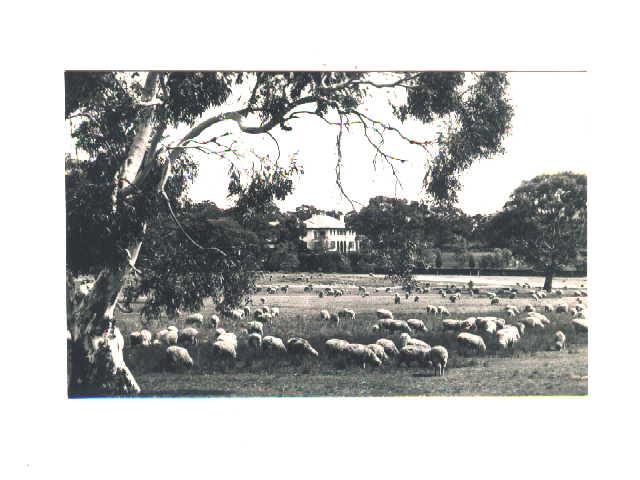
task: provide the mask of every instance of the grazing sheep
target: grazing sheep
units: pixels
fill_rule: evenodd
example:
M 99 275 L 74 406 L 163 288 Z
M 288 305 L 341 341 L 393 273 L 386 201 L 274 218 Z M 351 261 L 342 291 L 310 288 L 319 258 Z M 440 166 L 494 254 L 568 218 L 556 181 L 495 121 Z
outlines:
M 172 331 L 177 333 L 178 332 L 178 328 L 175 326 L 170 326 L 166 328 L 168 329 L 167 330 L 171 332 Z
M 346 340 L 338 339 L 328 339 L 325 343 L 328 358 L 333 358 L 342 354 L 345 352 L 346 348 L 349 344 Z
M 383 338 L 376 341 L 376 344 L 382 346 L 387 356 L 392 357 L 398 357 L 399 351 L 396 346 L 392 340 Z
M 525 324 L 521 322 L 515 322 L 512 324 L 511 325 L 517 328 L 519 332 L 520 336 L 523 336 L 526 328 Z
M 521 318 L 521 322 L 529 328 L 535 328 L 544 329 L 545 326 L 540 319 L 536 316 L 528 316 L 522 319 Z
M 328 321 L 330 320 L 330 316 L 329 312 L 325 309 L 324 309 L 320 311 L 320 320 L 323 321 Z
M 247 331 L 249 334 L 256 333 L 262 336 L 263 334 L 263 326 L 262 322 L 258 321 L 252 321 L 247 323 L 246 327 Z
M 356 314 L 354 310 L 345 308 L 338 312 L 338 316 L 342 319 L 344 318 L 347 319 L 354 320 L 356 316 Z
M 521 313 L 520 312 L 518 308 L 514 305 L 508 305 L 503 309 L 506 311 L 512 310 L 513 311 L 517 314 Z
M 280 338 L 272 336 L 265 336 L 262 340 L 262 347 L 264 352 L 268 354 L 272 355 L 287 354 L 287 349 L 284 343 Z
M 420 346 L 426 348 L 430 348 L 430 345 L 423 341 L 415 338 L 410 337 L 410 335 L 406 333 L 402 333 L 400 336 L 400 347 L 402 348 L 409 345 Z
M 309 356 L 318 357 L 318 353 L 311 345 L 307 340 L 299 337 L 291 337 L 287 342 L 287 349 L 288 353 L 294 356 Z
M 429 352 L 429 359 L 434 369 L 434 376 L 443 376 L 444 374 L 448 359 L 448 352 L 446 348 L 438 345 L 431 348 Z
M 367 363 L 377 367 L 381 366 L 382 362 L 380 358 L 378 358 L 374 351 L 367 346 L 360 344 L 348 344 L 345 348 L 344 352 L 346 357 L 350 363 L 357 363 L 363 367 L 361 368 L 366 368 Z
M 423 321 L 418 319 L 407 319 L 407 324 L 414 330 L 426 332 L 428 330 L 427 329 Z
M 237 340 L 234 344 L 231 339 L 223 335 L 217 339 L 212 345 L 212 349 L 214 357 L 218 360 L 225 363 L 231 363 L 236 360 L 237 356 Z
M 438 307 L 429 304 L 426 306 L 426 310 L 427 314 L 437 314 L 438 312 Z
M 490 304 L 491 302 L 491 305 L 499 304 L 500 303 L 500 299 L 496 297 L 494 298 L 492 298 Z
M 464 322 L 462 320 L 452 319 L 443 319 L 442 322 L 443 330 L 448 331 L 459 331 L 463 329 Z
M 376 315 L 378 319 L 393 319 L 393 315 L 391 311 L 384 309 L 380 309 L 376 310 Z
M 271 315 L 274 317 L 278 317 L 280 313 L 279 307 L 272 307 L 271 310 Z
M 185 320 L 185 325 L 192 325 L 197 327 L 200 328 L 203 326 L 204 322 L 204 318 L 202 314 L 200 313 L 194 313 L 189 315 L 188 315 L 186 319 Z
M 566 345 L 566 336 L 563 332 L 559 330 L 554 335 L 554 342 L 553 349 L 557 350 L 561 350 L 565 349 Z
M 169 330 L 168 330 L 166 334 L 162 337 L 163 342 L 167 345 L 177 345 L 179 336 L 177 331 Z
M 340 320 L 340 315 L 339 317 L 338 313 L 335 312 L 330 315 L 330 322 L 334 324 L 336 327 L 339 326 Z
M 556 313 L 568 313 L 569 308 L 567 304 L 565 303 L 560 303 L 558 304 L 557 304 L 555 309 L 556 311 Z
M 553 307 L 551 305 L 547 304 L 546 303 L 543 307 L 543 311 L 546 313 L 548 313 L 553 311 Z
M 477 354 L 486 352 L 486 346 L 484 341 L 481 336 L 466 332 L 457 334 L 456 341 L 458 345 L 462 350 L 473 351 Z
M 543 325 L 549 325 L 550 323 L 550 321 L 545 315 L 535 312 L 528 314 L 528 317 L 534 317 L 538 319 Z
M 376 343 L 377 344 L 371 344 L 367 345 L 368 348 L 373 351 L 373 352 L 383 363 L 389 360 L 389 356 L 386 353 L 384 347 Z
M 422 366 L 426 366 L 430 360 L 429 353 L 431 349 L 420 345 L 408 345 L 400 349 L 398 357 L 398 365 L 406 364 L 408 366 L 415 362 Z
M 502 350 L 506 350 L 508 348 L 513 347 L 514 344 L 518 342 L 520 338 L 520 334 L 517 328 L 511 325 L 501 329 L 496 332 L 496 337 L 498 348 Z
M 400 332 L 411 333 L 412 331 L 410 327 L 406 321 L 398 320 L 391 320 L 388 324 L 387 329 L 391 331 L 392 332 L 396 332 L 396 331 Z
M 437 314 L 439 314 L 443 316 L 449 316 L 450 314 L 446 307 L 442 306 L 438 306 L 437 309 Z
M 176 371 L 179 370 L 192 368 L 194 362 L 193 361 L 189 353 L 185 348 L 173 345 L 166 348 L 166 360 L 168 369 Z
M 450 302 L 452 303 L 456 303 L 456 302 L 458 299 L 459 298 L 455 295 L 451 295 L 449 298 Z
M 260 316 L 261 317 L 255 320 L 258 321 L 266 325 L 267 324 L 272 324 L 273 322 L 273 314 L 269 313 L 264 313 Z
M 192 345 L 197 345 L 197 340 L 198 330 L 191 327 L 187 327 L 180 331 L 178 337 L 178 343 L 185 346 Z
M 420 297 L 416 296 L 414 298 L 414 303 L 415 303 L 419 302 L 419 298 Z
M 535 308 L 530 304 L 526 304 L 524 308 L 524 312 L 535 312 Z
M 258 333 L 250 333 L 248 336 L 247 341 L 248 345 L 253 352 L 256 353 L 260 352 L 262 348 L 262 336 Z
M 496 323 L 496 322 L 489 320 L 485 321 L 480 329 L 488 334 L 492 335 L 496 333 L 498 327 Z
M 220 323 L 220 319 L 217 314 L 212 314 L 210 318 L 210 327 L 215 330 L 216 329 L 219 327 Z

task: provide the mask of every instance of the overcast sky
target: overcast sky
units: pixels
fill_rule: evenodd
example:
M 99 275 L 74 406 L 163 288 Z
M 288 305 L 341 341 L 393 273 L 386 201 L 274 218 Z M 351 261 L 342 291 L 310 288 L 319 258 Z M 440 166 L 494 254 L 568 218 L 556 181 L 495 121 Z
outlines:
M 587 173 L 586 154 L 588 150 L 586 97 L 587 73 L 533 73 L 518 72 L 510 74 L 510 96 L 515 109 L 512 132 L 505 142 L 505 154 L 478 162 L 463 174 L 459 205 L 468 214 L 491 213 L 500 209 L 510 194 L 522 181 L 540 174 L 567 171 Z M 335 183 L 336 147 L 337 129 L 311 117 L 295 122 L 292 132 L 273 131 L 279 143 L 283 160 L 296 151 L 306 173 L 296 182 L 295 191 L 284 201 L 278 203 L 281 209 L 289 211 L 302 204 L 311 204 L 323 209 L 351 210 L 350 204 L 341 196 Z M 389 168 L 381 164 L 373 165 L 373 149 L 359 133 L 356 127 L 350 134 L 344 133 L 342 179 L 346 192 L 353 200 L 366 204 L 370 197 L 381 195 L 417 200 L 421 197 L 422 180 L 425 171 L 424 156 L 419 147 L 399 146 L 398 155 L 408 159 L 406 163 L 396 165 L 402 186 L 396 184 Z M 188 193 L 195 200 L 210 200 L 221 206 L 230 205 L 220 178 L 225 177 L 228 164 L 199 154 L 201 174 Z M 238 139 L 251 143 L 257 151 L 276 157 L 276 146 L 270 138 L 244 135 Z M 408 125 L 407 131 L 419 138 L 424 138 L 418 125 Z

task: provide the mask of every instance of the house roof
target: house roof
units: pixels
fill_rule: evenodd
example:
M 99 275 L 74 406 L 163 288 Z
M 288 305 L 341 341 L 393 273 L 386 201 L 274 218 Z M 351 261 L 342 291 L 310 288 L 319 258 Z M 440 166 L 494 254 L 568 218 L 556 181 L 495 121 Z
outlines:
M 338 229 L 342 229 L 346 228 L 344 223 L 345 222 L 330 216 L 324 215 L 315 215 L 310 218 L 304 222 L 307 229 L 322 229 L 327 228 Z

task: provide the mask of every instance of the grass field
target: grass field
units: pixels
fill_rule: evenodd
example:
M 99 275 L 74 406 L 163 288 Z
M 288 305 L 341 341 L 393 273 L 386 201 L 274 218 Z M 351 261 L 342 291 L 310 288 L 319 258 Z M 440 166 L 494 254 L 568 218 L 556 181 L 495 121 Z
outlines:
M 392 293 L 384 291 L 393 284 L 382 277 L 332 274 L 312 278 L 313 285 L 331 285 L 352 288 L 344 296 L 319 298 L 316 293 L 303 293 L 303 282 L 296 279 L 302 274 L 273 275 L 262 283 L 272 285 L 290 285 L 289 293 L 270 295 L 261 292 L 253 297 L 254 306 L 260 304 L 260 298 L 265 296 L 268 305 L 280 307 L 281 314 L 272 325 L 265 325 L 265 335 L 276 335 L 285 341 L 293 335 L 308 339 L 321 356 L 296 363 L 287 358 L 277 360 L 251 357 L 244 337 L 239 337 L 238 360 L 235 366 L 228 367 L 217 364 L 210 354 L 212 331 L 207 328 L 200 329 L 200 344 L 188 348 L 196 364 L 190 372 L 176 373 L 164 371 L 164 347 L 160 345 L 125 347 L 125 359 L 146 396 L 301 396 L 404 395 L 587 395 L 588 338 L 586 334 L 574 332 L 568 314 L 546 313 L 552 324 L 542 331 L 528 330 L 511 353 L 497 352 L 494 338 L 484 335 L 488 353 L 480 356 L 466 356 L 457 351 L 454 335 L 443 333 L 440 317 L 424 314 L 426 304 L 445 305 L 451 313 L 450 319 L 482 315 L 503 317 L 503 307 L 508 304 L 522 307 L 528 303 L 538 307 L 546 303 L 554 304 L 561 300 L 572 306 L 576 304 L 575 290 L 564 289 L 562 299 L 556 296 L 539 301 L 532 299 L 524 289 L 517 299 L 501 299 L 501 305 L 491 305 L 484 290 L 492 290 L 494 286 L 483 287 L 481 295 L 470 296 L 464 293 L 460 302 L 453 304 L 435 293 L 421 294 L 418 303 L 402 298 L 401 304 L 395 306 Z M 432 371 L 419 367 L 400 367 L 392 363 L 376 368 L 343 367 L 327 359 L 323 343 L 330 338 L 341 338 L 354 343 L 373 343 L 379 338 L 393 338 L 396 342 L 400 336 L 371 331 L 376 319 L 375 311 L 380 308 L 392 310 L 397 319 L 419 318 L 425 322 L 429 331 L 412 335 L 432 345 L 444 345 L 450 352 L 448 371 L 446 377 L 433 377 Z M 144 327 L 154 331 L 169 325 L 167 318 L 144 321 L 136 314 L 119 314 L 118 323 L 124 335 Z M 355 309 L 357 315 L 354 321 L 345 320 L 337 327 L 321 322 L 318 314 L 321 309 L 336 311 L 344 307 Z M 553 333 L 560 329 L 567 335 L 568 350 L 558 352 L 549 351 Z M 243 322 L 222 319 L 222 327 L 229 331 L 239 332 Z M 350 285 L 365 285 L 372 295 L 362 298 Z M 202 312 L 207 319 L 215 311 L 212 304 L 207 304 Z M 180 328 L 184 326 L 184 316 L 174 324 Z M 459 283 L 468 281 L 468 277 L 460 277 Z M 584 284 L 587 279 L 571 279 Z

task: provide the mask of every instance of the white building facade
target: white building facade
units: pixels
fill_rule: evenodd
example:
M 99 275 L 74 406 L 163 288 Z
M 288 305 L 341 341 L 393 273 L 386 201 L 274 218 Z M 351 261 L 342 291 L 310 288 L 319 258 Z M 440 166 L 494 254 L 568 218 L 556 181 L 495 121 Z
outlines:
M 330 251 L 342 253 L 354 252 L 358 251 L 359 247 L 356 237 L 356 232 L 346 228 L 343 217 L 339 219 L 324 215 L 315 215 L 304 222 L 307 230 L 306 235 L 300 239 L 305 242 L 308 248 L 313 251 Z

